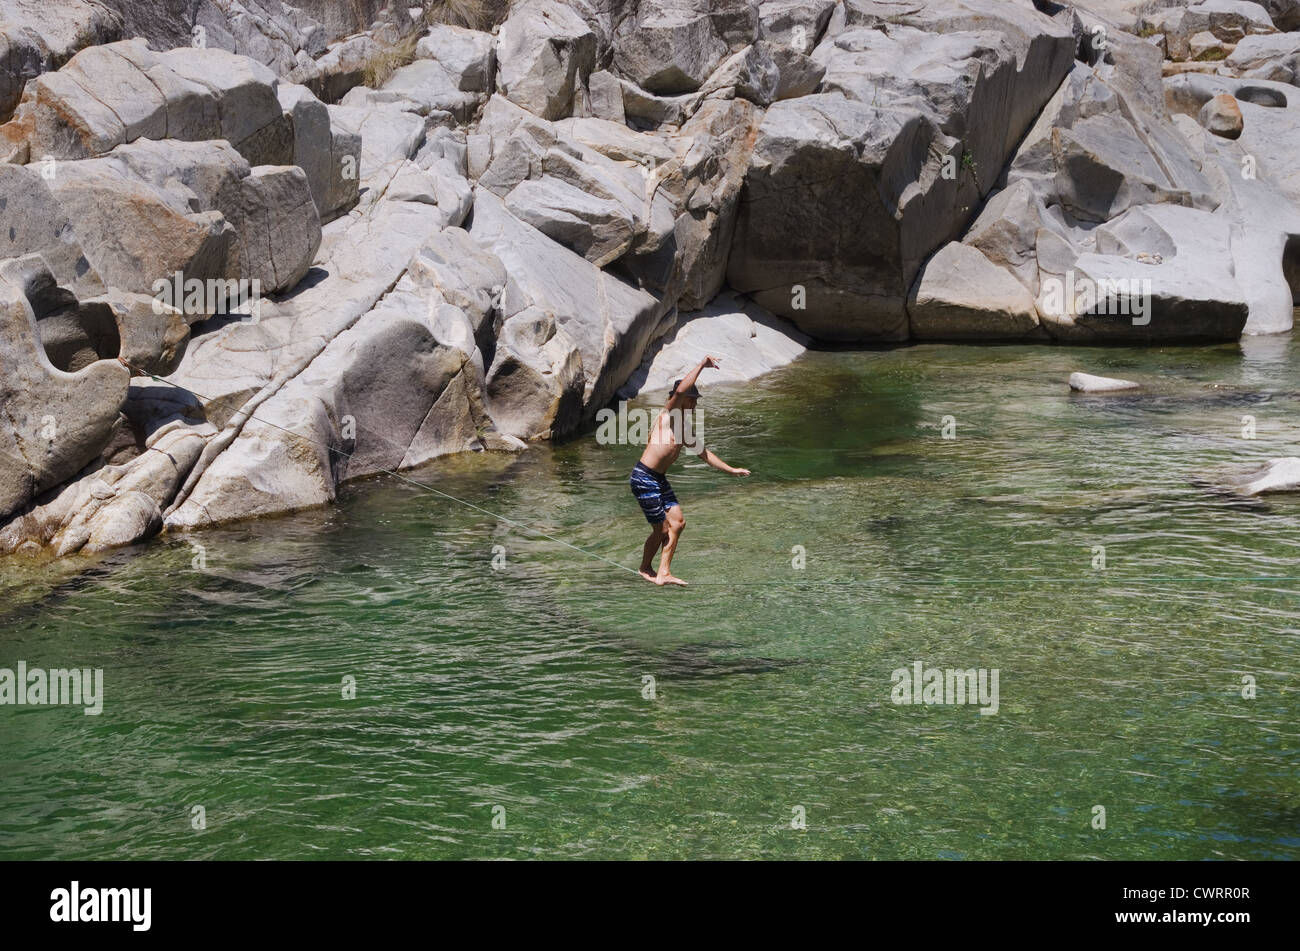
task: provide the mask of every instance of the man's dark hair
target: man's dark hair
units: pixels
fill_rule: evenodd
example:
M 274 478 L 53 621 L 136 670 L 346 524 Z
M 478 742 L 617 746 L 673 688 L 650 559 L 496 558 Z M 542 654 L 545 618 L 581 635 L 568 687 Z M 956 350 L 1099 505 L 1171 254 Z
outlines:
M 686 391 L 684 395 L 697 398 L 701 395 L 696 385 L 692 385 L 688 391 Z M 670 396 L 678 394 L 680 385 L 683 381 L 680 378 L 673 383 L 670 393 Z

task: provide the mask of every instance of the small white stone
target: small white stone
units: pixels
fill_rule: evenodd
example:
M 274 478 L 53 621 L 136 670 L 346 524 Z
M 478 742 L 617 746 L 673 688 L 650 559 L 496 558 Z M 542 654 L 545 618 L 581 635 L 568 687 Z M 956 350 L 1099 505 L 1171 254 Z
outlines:
M 1075 391 L 1089 393 L 1110 392 L 1140 389 L 1142 384 L 1122 379 L 1108 378 L 1079 372 L 1071 373 L 1069 380 L 1069 387 Z

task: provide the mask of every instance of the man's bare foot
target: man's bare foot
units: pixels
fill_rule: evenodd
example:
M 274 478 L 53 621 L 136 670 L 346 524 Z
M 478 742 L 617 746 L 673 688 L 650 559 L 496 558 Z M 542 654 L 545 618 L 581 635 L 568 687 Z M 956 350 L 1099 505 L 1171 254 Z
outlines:
M 666 575 L 656 575 L 654 579 L 654 583 L 659 586 L 675 585 L 680 586 L 687 586 L 687 582 L 670 574 Z
M 652 583 L 656 583 L 656 574 L 652 569 L 646 568 L 642 568 L 637 572 L 642 578 Z

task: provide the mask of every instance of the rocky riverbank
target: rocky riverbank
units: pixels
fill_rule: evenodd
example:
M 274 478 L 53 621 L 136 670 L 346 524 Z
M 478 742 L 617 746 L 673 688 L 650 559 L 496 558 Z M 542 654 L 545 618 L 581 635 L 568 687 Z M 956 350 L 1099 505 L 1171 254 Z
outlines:
M 1300 3 L 1087 1 L 1070 6 L 1024 0 L 949 0 L 928 4 L 850 0 L 521 0 L 509 5 L 243 0 L 0 0 L 0 552 L 101 550 L 152 535 L 329 503 L 343 481 L 468 450 L 509 451 L 581 431 L 609 401 L 661 386 L 698 350 L 727 353 L 728 379 L 744 379 L 789 361 L 811 343 L 963 339 L 1150 342 L 1220 339 L 1290 331 L 1300 232 L 1300 90 Z

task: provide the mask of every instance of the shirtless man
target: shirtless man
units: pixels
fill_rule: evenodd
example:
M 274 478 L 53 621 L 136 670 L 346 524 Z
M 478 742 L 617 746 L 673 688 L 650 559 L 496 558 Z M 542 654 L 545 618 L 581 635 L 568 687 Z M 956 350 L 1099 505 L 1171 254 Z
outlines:
M 658 417 L 649 436 L 646 448 L 630 476 L 630 486 L 651 526 L 651 532 L 643 547 L 643 557 L 639 572 L 642 577 L 659 586 L 688 584 L 671 573 L 671 561 L 685 525 L 684 515 L 665 474 L 684 448 L 698 454 L 708 465 L 732 475 L 749 476 L 750 470 L 731 467 L 703 445 L 685 424 L 686 414 L 695 409 L 699 395 L 695 382 L 704 368 L 717 368 L 719 364 L 712 356 L 707 357 L 683 378 L 675 382 L 663 410 Z M 662 546 L 663 551 L 657 573 L 652 567 L 652 559 Z

